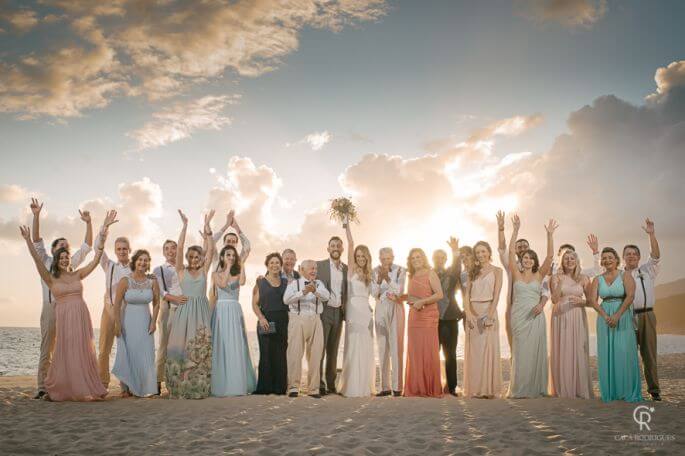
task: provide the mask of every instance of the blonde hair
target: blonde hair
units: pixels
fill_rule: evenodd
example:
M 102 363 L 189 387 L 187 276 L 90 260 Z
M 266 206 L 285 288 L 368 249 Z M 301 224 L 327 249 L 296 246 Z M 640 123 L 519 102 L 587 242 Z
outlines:
M 571 271 L 569 273 L 571 277 L 575 282 L 580 283 L 581 279 L 581 272 L 582 270 L 579 257 L 577 253 L 571 249 L 567 249 L 562 252 L 560 256 L 559 269 L 562 274 L 568 274 L 564 266 L 564 258 L 567 254 L 572 256 L 575 258 L 576 264 L 575 268 Z
M 416 270 L 413 265 L 411 259 L 414 253 L 419 253 L 422 259 L 423 263 L 423 267 L 427 269 L 430 267 L 429 264 L 428 259 L 424 251 L 420 248 L 412 248 L 409 253 L 407 259 L 407 269 L 410 277 L 413 277 L 416 272 Z
M 368 247 L 364 245 L 359 245 L 355 247 L 353 258 L 354 256 L 354 261 L 353 270 L 364 282 L 367 286 L 371 283 L 372 277 L 372 260 L 370 252 Z M 363 268 L 358 265 L 356 259 L 357 252 L 361 252 L 366 259 L 366 264 Z

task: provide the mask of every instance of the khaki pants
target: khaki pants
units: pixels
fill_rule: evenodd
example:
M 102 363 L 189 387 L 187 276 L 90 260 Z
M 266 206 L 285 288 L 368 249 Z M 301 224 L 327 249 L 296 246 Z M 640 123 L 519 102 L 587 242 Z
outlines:
M 51 364 L 52 355 L 54 350 L 56 334 L 56 325 L 54 304 L 49 302 L 43 302 L 40 320 L 41 337 L 41 341 L 37 380 L 37 386 L 39 391 L 45 391 L 45 387 L 44 382 Z
M 157 352 L 156 366 L 157 372 L 157 382 L 160 383 L 164 381 L 165 373 L 165 364 L 167 356 L 167 346 L 174 316 L 176 310 L 176 306 L 172 306 L 168 303 L 164 301 L 161 305 L 161 310 L 159 314 L 158 325 L 157 325 L 159 333 L 159 344 Z
M 657 369 L 657 342 L 656 319 L 654 311 L 637 314 L 637 343 L 638 343 L 643 365 L 645 379 L 648 386 L 648 392 L 651 394 L 660 394 Z
M 403 359 L 404 337 L 404 310 L 402 305 L 384 299 L 379 302 L 375 310 L 375 321 L 376 337 L 380 366 L 381 382 L 381 391 L 402 391 L 403 387 Z
M 98 370 L 101 381 L 106 390 L 109 386 L 110 376 L 109 364 L 111 352 L 114 340 L 114 325 L 113 306 L 111 306 L 105 301 L 103 308 L 100 325 L 98 357 Z
M 295 313 L 290 313 L 288 327 L 287 365 L 288 373 L 288 392 L 299 392 L 302 375 L 302 356 L 306 354 L 308 369 L 307 381 L 309 394 L 318 394 L 320 378 L 320 363 L 323 351 L 323 327 L 319 315 L 299 315 Z

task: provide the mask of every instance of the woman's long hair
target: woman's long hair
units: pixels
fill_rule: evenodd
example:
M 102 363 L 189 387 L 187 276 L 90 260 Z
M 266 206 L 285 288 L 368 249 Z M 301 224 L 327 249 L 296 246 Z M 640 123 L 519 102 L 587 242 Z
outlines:
M 419 253 L 422 259 L 424 268 L 429 268 L 429 264 L 428 259 L 423 249 L 419 248 L 412 248 L 409 253 L 407 259 L 407 268 L 409 276 L 413 277 L 416 271 L 412 263 L 411 258 L 415 253 Z
M 354 266 L 353 270 L 364 282 L 367 287 L 370 284 L 372 279 L 372 258 L 368 247 L 364 245 L 359 245 L 355 247 L 353 258 L 354 256 Z M 361 252 L 366 259 L 366 265 L 362 268 L 357 264 L 356 259 L 357 252 Z
M 229 272 L 231 276 L 236 276 L 240 274 L 241 270 L 241 260 L 239 255 L 235 247 L 231 245 L 225 245 L 221 250 L 219 256 L 219 262 L 217 270 L 220 272 L 226 269 L 226 265 L 224 261 L 224 257 L 225 253 L 229 250 L 233 250 L 235 260 L 231 267 Z
M 563 275 L 568 273 L 575 282 L 580 283 L 581 279 L 581 272 L 582 270 L 580 260 L 578 254 L 574 251 L 570 249 L 565 249 L 562 253 L 560 257 L 559 270 Z M 567 272 L 564 266 L 564 257 L 567 255 L 575 257 L 576 264 L 575 268 L 571 271 Z
M 61 271 L 59 267 L 59 260 L 62 253 L 67 253 L 69 256 L 69 248 L 63 247 L 57 250 L 54 254 L 50 268 L 50 272 L 53 277 L 58 278 L 60 277 Z
M 480 264 L 476 256 L 476 251 L 479 246 L 484 246 L 492 258 L 492 249 L 490 245 L 485 241 L 478 241 L 473 247 L 474 261 L 473 266 L 468 273 L 470 281 L 474 281 L 481 271 L 483 265 Z

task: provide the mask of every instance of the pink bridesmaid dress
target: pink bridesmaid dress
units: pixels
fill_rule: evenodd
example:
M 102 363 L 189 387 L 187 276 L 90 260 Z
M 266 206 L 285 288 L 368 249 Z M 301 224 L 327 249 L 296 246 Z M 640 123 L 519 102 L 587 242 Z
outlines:
M 413 396 L 428 397 L 442 397 L 443 393 L 441 381 L 441 370 L 439 352 L 438 323 L 439 319 L 439 311 L 437 303 L 426 305 L 420 312 L 411 307 L 409 312 L 408 323 L 408 342 L 406 372 L 404 396 L 409 397 Z M 408 295 L 422 299 L 431 296 L 433 292 L 430 285 L 429 274 L 425 273 L 419 276 L 415 276 L 410 279 L 408 287 Z
M 75 279 L 69 282 L 61 281 L 54 282 L 51 290 L 55 298 L 56 332 L 56 342 L 52 362 L 45 381 L 46 388 L 50 399 L 54 401 L 83 401 L 96 400 L 107 395 L 107 391 L 102 384 L 98 374 L 92 326 L 89 311 L 83 298 L 83 287 L 80 279 Z

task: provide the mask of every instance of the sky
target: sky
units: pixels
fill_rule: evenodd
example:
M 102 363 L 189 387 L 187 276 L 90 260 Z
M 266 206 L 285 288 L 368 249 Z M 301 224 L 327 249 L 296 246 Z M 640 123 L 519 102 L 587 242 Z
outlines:
M 360 224 L 353 227 L 356 242 L 372 248 L 391 246 L 402 264 L 410 247 L 420 246 L 430 253 L 454 234 L 463 246 L 484 239 L 496 246 L 496 210 L 520 213 L 523 234 L 538 252 L 544 252 L 544 221 L 558 219 L 557 243 L 573 242 L 585 264 L 592 260 L 583 239 L 596 232 L 603 247 L 637 243 L 647 256 L 649 242 L 641 228 L 646 216 L 654 220 L 663 255 L 660 283 L 685 277 L 678 259 L 685 254 L 682 174 L 685 170 L 685 3 L 679 1 L 525 0 L 482 2 L 459 1 L 305 0 L 208 1 L 202 2 L 123 0 L 108 2 L 44 0 L 0 3 L 0 241 L 9 265 L 0 276 L 0 326 L 38 326 L 41 306 L 38 277 L 19 235 L 18 224 L 30 222 L 28 203 L 33 195 L 45 202 L 42 233 L 47 241 L 64 234 L 75 247 L 84 235 L 77 209 L 91 209 L 97 230 L 106 209 L 118 209 L 121 222 L 112 228 L 111 238 L 126 234 L 136 248 L 149 248 L 155 264 L 161 262 L 161 242 L 179 237 L 178 208 L 190 214 L 192 233 L 199 229 L 204 211 L 216 209 L 215 229 L 231 208 L 254 246 L 247 264 L 249 281 L 240 298 L 251 326 L 250 290 L 268 252 L 294 247 L 300 258 L 324 259 L 327 238 L 344 233 L 326 214 L 330 198 L 351 195 L 359 211 Z M 86 280 L 86 297 L 96 328 L 102 307 L 105 275 L 99 270 Z

